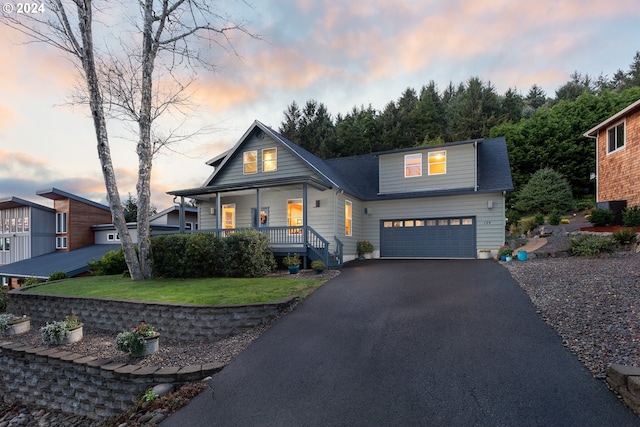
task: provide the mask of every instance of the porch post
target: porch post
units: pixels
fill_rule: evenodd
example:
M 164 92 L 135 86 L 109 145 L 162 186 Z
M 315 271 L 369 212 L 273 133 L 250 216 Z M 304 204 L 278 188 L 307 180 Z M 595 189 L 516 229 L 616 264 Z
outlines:
M 256 224 L 256 228 L 259 230 L 261 227 L 261 204 L 260 189 L 256 187 L 256 209 L 255 216 L 254 220 Z
M 303 183 L 303 245 L 305 249 L 305 255 L 303 258 L 303 268 L 307 270 L 307 257 L 308 249 L 307 223 L 308 219 L 307 210 L 307 183 Z
M 218 233 L 221 228 L 221 223 L 220 218 L 222 213 L 221 210 L 221 206 L 220 193 L 216 191 L 216 229 Z
M 180 196 L 179 217 L 179 230 L 180 234 L 184 234 L 185 230 L 185 225 L 184 196 Z

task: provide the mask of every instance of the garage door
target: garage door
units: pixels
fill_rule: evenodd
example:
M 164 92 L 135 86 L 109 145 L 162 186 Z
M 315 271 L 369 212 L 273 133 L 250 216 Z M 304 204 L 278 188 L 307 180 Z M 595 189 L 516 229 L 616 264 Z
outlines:
M 435 218 L 413 219 L 382 220 L 380 224 L 381 249 L 381 257 L 408 258 L 476 258 L 476 246 L 475 217 L 451 217 L 449 218 Z

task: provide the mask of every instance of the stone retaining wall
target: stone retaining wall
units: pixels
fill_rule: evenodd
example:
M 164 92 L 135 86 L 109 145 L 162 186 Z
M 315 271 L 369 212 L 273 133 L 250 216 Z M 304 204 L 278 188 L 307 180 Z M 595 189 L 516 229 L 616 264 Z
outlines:
M 25 346 L 18 343 L 0 342 L 0 393 L 4 401 L 9 403 L 21 402 L 99 420 L 103 420 L 116 417 L 132 408 L 144 392 L 158 384 L 165 383 L 177 383 L 201 380 L 221 370 L 223 365 L 215 363 L 196 365 L 181 368 L 175 367 L 160 368 L 116 363 L 103 359 L 98 359 L 52 348 Z
M 640 367 L 616 364 L 613 364 L 607 367 L 607 373 L 606 380 L 610 387 L 622 397 L 624 401 L 636 414 L 640 415 Z
M 152 303 L 92 298 L 57 296 L 23 292 L 19 289 L 10 291 L 6 311 L 18 315 L 26 314 L 35 322 L 49 322 L 61 320 L 68 314 L 76 314 L 86 327 L 110 331 L 117 333 L 135 326 L 144 321 L 150 324 L 166 338 L 181 340 L 207 340 L 220 338 L 236 334 L 274 318 L 294 301 L 296 297 L 290 297 L 278 302 L 243 305 L 214 306 Z

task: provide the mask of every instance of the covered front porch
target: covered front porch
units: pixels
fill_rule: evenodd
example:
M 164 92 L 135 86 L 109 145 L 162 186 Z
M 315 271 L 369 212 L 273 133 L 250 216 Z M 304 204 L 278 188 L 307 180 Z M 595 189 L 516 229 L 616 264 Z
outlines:
M 229 188 L 207 187 L 171 192 L 180 208 L 180 233 L 207 232 L 223 237 L 239 230 L 255 229 L 266 234 L 269 238 L 271 248 L 276 257 L 296 253 L 303 258 L 303 268 L 307 268 L 309 261 L 322 260 L 328 268 L 341 268 L 343 261 L 343 243 L 337 238 L 332 220 L 334 216 L 333 208 L 331 204 L 334 192 L 321 183 L 313 180 L 306 179 L 267 184 L 263 182 Z M 184 218 L 187 197 L 197 201 L 199 226 L 197 231 L 186 229 Z

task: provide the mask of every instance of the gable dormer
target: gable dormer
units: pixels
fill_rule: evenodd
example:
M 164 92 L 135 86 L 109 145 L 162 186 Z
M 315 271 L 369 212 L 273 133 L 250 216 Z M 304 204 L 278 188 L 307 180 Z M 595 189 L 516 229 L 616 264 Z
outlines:
M 379 154 L 379 194 L 386 194 L 451 190 L 474 190 L 477 186 L 477 149 L 478 141 L 466 141 L 455 143 L 421 147 Z

